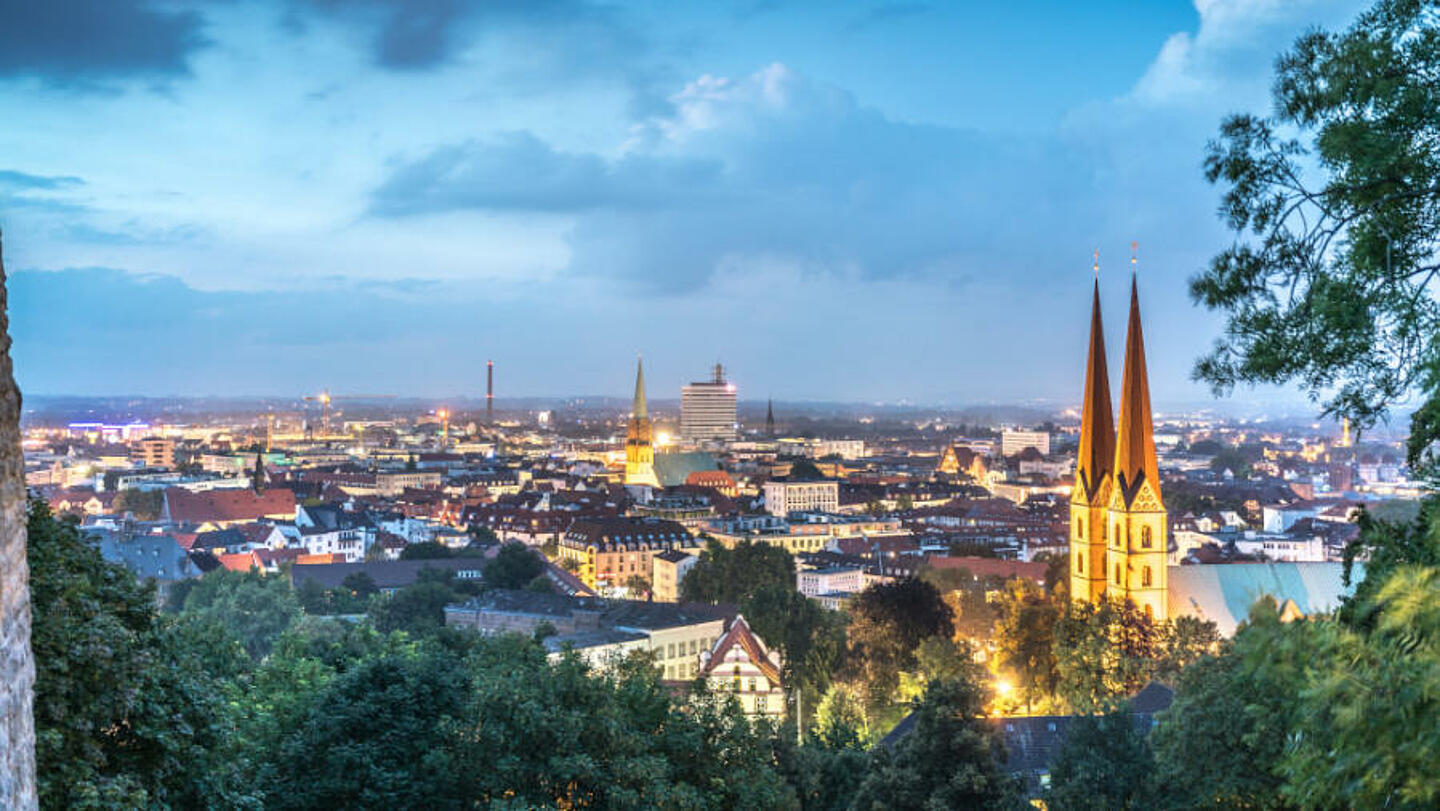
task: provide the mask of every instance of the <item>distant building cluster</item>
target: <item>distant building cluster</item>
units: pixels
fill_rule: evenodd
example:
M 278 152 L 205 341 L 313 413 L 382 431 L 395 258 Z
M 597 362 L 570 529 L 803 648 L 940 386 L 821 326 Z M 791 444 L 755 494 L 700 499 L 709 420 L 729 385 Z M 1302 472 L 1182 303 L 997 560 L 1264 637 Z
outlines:
M 555 654 L 572 649 L 598 664 L 635 650 L 649 654 L 664 677 L 678 682 L 704 679 L 739 696 L 748 712 L 778 716 L 784 708 L 783 662 L 734 609 L 687 605 L 685 583 L 712 546 L 769 545 L 795 559 L 795 591 L 838 612 L 866 588 L 931 570 L 969 579 L 990 595 L 1015 578 L 1044 587 L 1060 571 L 1073 597 L 1125 596 L 1158 617 L 1199 616 L 1231 631 L 1255 596 L 1271 594 L 1295 617 L 1328 608 L 1345 592 L 1338 568 L 1360 509 L 1400 508 L 1420 487 L 1409 480 L 1397 442 L 1374 442 L 1316 425 L 1249 424 L 1201 415 L 1157 415 L 1151 412 L 1137 299 L 1132 299 L 1117 417 L 1114 413 L 1097 295 L 1080 409 L 1026 422 L 975 424 L 945 413 L 777 413 L 773 401 L 744 408 L 720 366 L 710 380 L 682 386 L 678 412 L 651 408 L 642 364 L 637 364 L 629 411 L 548 407 L 525 413 L 496 412 L 493 396 L 472 414 L 446 405 L 424 410 L 346 408 L 347 397 L 323 393 L 259 413 L 217 412 L 161 422 L 162 413 L 27 425 L 26 482 L 57 513 L 75 516 L 106 557 L 167 586 L 217 569 L 256 570 L 311 588 L 334 589 L 361 572 L 385 592 L 413 583 L 426 562 L 406 559 L 407 548 L 427 543 L 480 554 L 428 562 L 460 579 L 483 579 L 483 562 L 505 542 L 521 542 L 543 557 L 550 593 L 492 592 L 446 611 L 447 623 L 485 633 L 554 629 L 546 643 Z

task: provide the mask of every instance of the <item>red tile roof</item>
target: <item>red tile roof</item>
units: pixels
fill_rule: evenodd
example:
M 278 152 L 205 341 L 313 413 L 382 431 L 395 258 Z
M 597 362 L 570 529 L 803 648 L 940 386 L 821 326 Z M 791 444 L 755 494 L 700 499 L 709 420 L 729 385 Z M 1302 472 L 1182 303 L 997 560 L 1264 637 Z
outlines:
M 269 489 L 258 496 L 250 489 L 218 490 L 196 493 L 179 488 L 168 488 L 165 492 L 166 509 L 169 521 L 183 523 L 227 522 L 251 521 L 268 516 L 294 516 L 296 509 L 295 493 L 287 489 Z
M 737 644 L 741 647 L 750 663 L 759 668 L 764 676 L 775 685 L 781 684 L 779 669 L 769 658 L 763 643 L 753 633 L 742 615 L 737 615 L 728 630 L 717 642 L 707 662 L 704 675 L 709 676 L 715 668 L 723 664 L 728 651 Z

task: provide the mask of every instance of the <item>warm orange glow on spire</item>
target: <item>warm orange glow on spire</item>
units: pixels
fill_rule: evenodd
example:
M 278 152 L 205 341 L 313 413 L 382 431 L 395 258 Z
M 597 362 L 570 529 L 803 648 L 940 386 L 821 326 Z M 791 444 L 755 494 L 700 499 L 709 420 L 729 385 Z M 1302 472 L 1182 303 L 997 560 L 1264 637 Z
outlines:
M 1153 436 L 1153 425 L 1143 336 L 1138 299 L 1138 285 L 1132 276 L 1132 286 L 1116 446 L 1115 467 L 1116 482 L 1128 508 L 1144 482 L 1149 481 L 1157 500 L 1160 496 L 1160 481 Z
M 1085 502 L 1096 503 L 1101 496 L 1103 483 L 1110 472 L 1114 461 L 1115 435 L 1108 370 L 1097 279 L 1094 286 L 1092 305 L 1092 320 L 1086 369 L 1076 476 L 1077 493 L 1083 493 Z M 1098 250 L 1095 270 L 1098 274 Z

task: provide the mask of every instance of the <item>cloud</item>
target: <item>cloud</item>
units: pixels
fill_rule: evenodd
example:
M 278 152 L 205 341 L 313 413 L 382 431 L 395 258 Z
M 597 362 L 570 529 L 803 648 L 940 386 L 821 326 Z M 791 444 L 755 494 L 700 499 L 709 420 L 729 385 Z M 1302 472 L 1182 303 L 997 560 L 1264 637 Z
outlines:
M 88 212 L 87 208 L 72 201 L 66 193 L 84 185 L 84 181 L 79 177 L 64 175 L 38 175 L 15 170 L 0 170 L 0 215 L 13 211 L 28 210 L 71 217 Z
M 458 209 L 482 209 L 557 212 L 582 211 L 599 207 L 649 208 L 676 201 L 676 190 L 712 183 L 719 167 L 716 163 L 635 155 L 611 162 L 593 154 L 560 152 L 528 132 L 512 132 L 488 139 L 437 148 L 419 159 L 400 166 L 374 194 L 373 213 L 392 216 Z
M 73 176 L 44 176 L 31 174 L 14 170 L 0 170 L 0 188 L 7 188 L 13 190 L 54 190 L 83 185 L 83 179 Z
M 1130 94 L 1130 99 L 1140 103 L 1197 106 L 1206 110 L 1252 99 L 1263 101 L 1273 76 L 1273 66 L 1280 49 L 1288 48 L 1305 28 L 1315 26 L 1333 29 L 1345 25 L 1370 3 L 1356 0 L 1194 0 L 1201 23 L 1195 32 L 1178 32 L 1170 36 Z
M 891 2 L 881 4 L 870 9 L 859 16 L 847 26 L 847 30 L 856 32 L 876 26 L 925 14 L 934 10 L 930 4 L 914 2 Z
M 813 272 L 845 274 L 863 279 L 926 275 L 957 279 L 978 270 L 974 258 L 1011 252 L 1017 261 L 1035 258 L 1025 215 L 1001 216 L 1002 211 L 1037 213 L 1051 207 L 1053 199 L 1072 199 L 1088 182 L 1061 144 L 994 138 L 963 130 L 898 122 L 859 104 L 849 94 L 774 64 L 738 81 L 705 75 L 671 97 L 672 114 L 647 119 L 618 157 L 559 152 L 527 132 L 445 146 L 398 166 L 375 193 L 372 210 L 381 217 L 461 210 L 550 212 L 574 217 L 570 240 L 574 272 L 624 280 L 669 293 L 706 285 L 729 262 L 787 261 Z
M 188 75 L 190 55 L 208 43 L 202 32 L 202 16 L 193 9 L 169 10 L 147 0 L 0 0 L 0 77 L 34 77 L 54 85 L 86 89 L 98 89 L 112 80 L 136 77 L 165 78 Z
M 629 65 L 646 49 L 644 40 L 617 9 L 578 0 L 487 0 L 481 3 L 464 0 L 289 0 L 295 10 L 347 23 L 367 37 L 375 64 L 391 70 L 426 70 L 447 64 L 478 43 L 503 44 L 524 51 L 532 69 L 571 69 L 604 70 L 605 63 Z

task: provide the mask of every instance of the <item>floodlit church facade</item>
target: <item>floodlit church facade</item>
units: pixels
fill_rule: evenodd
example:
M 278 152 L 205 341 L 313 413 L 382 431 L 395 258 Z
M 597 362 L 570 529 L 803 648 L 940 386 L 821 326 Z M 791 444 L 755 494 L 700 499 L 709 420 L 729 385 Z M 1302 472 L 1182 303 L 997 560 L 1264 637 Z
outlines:
M 1070 589 L 1072 599 L 1095 602 L 1108 598 L 1128 599 L 1157 619 L 1168 619 L 1168 577 L 1167 568 L 1168 518 L 1163 504 L 1153 432 L 1153 424 L 1136 279 L 1133 274 L 1118 419 L 1114 419 L 1097 279 L 1094 290 L 1075 481 L 1070 500 Z

